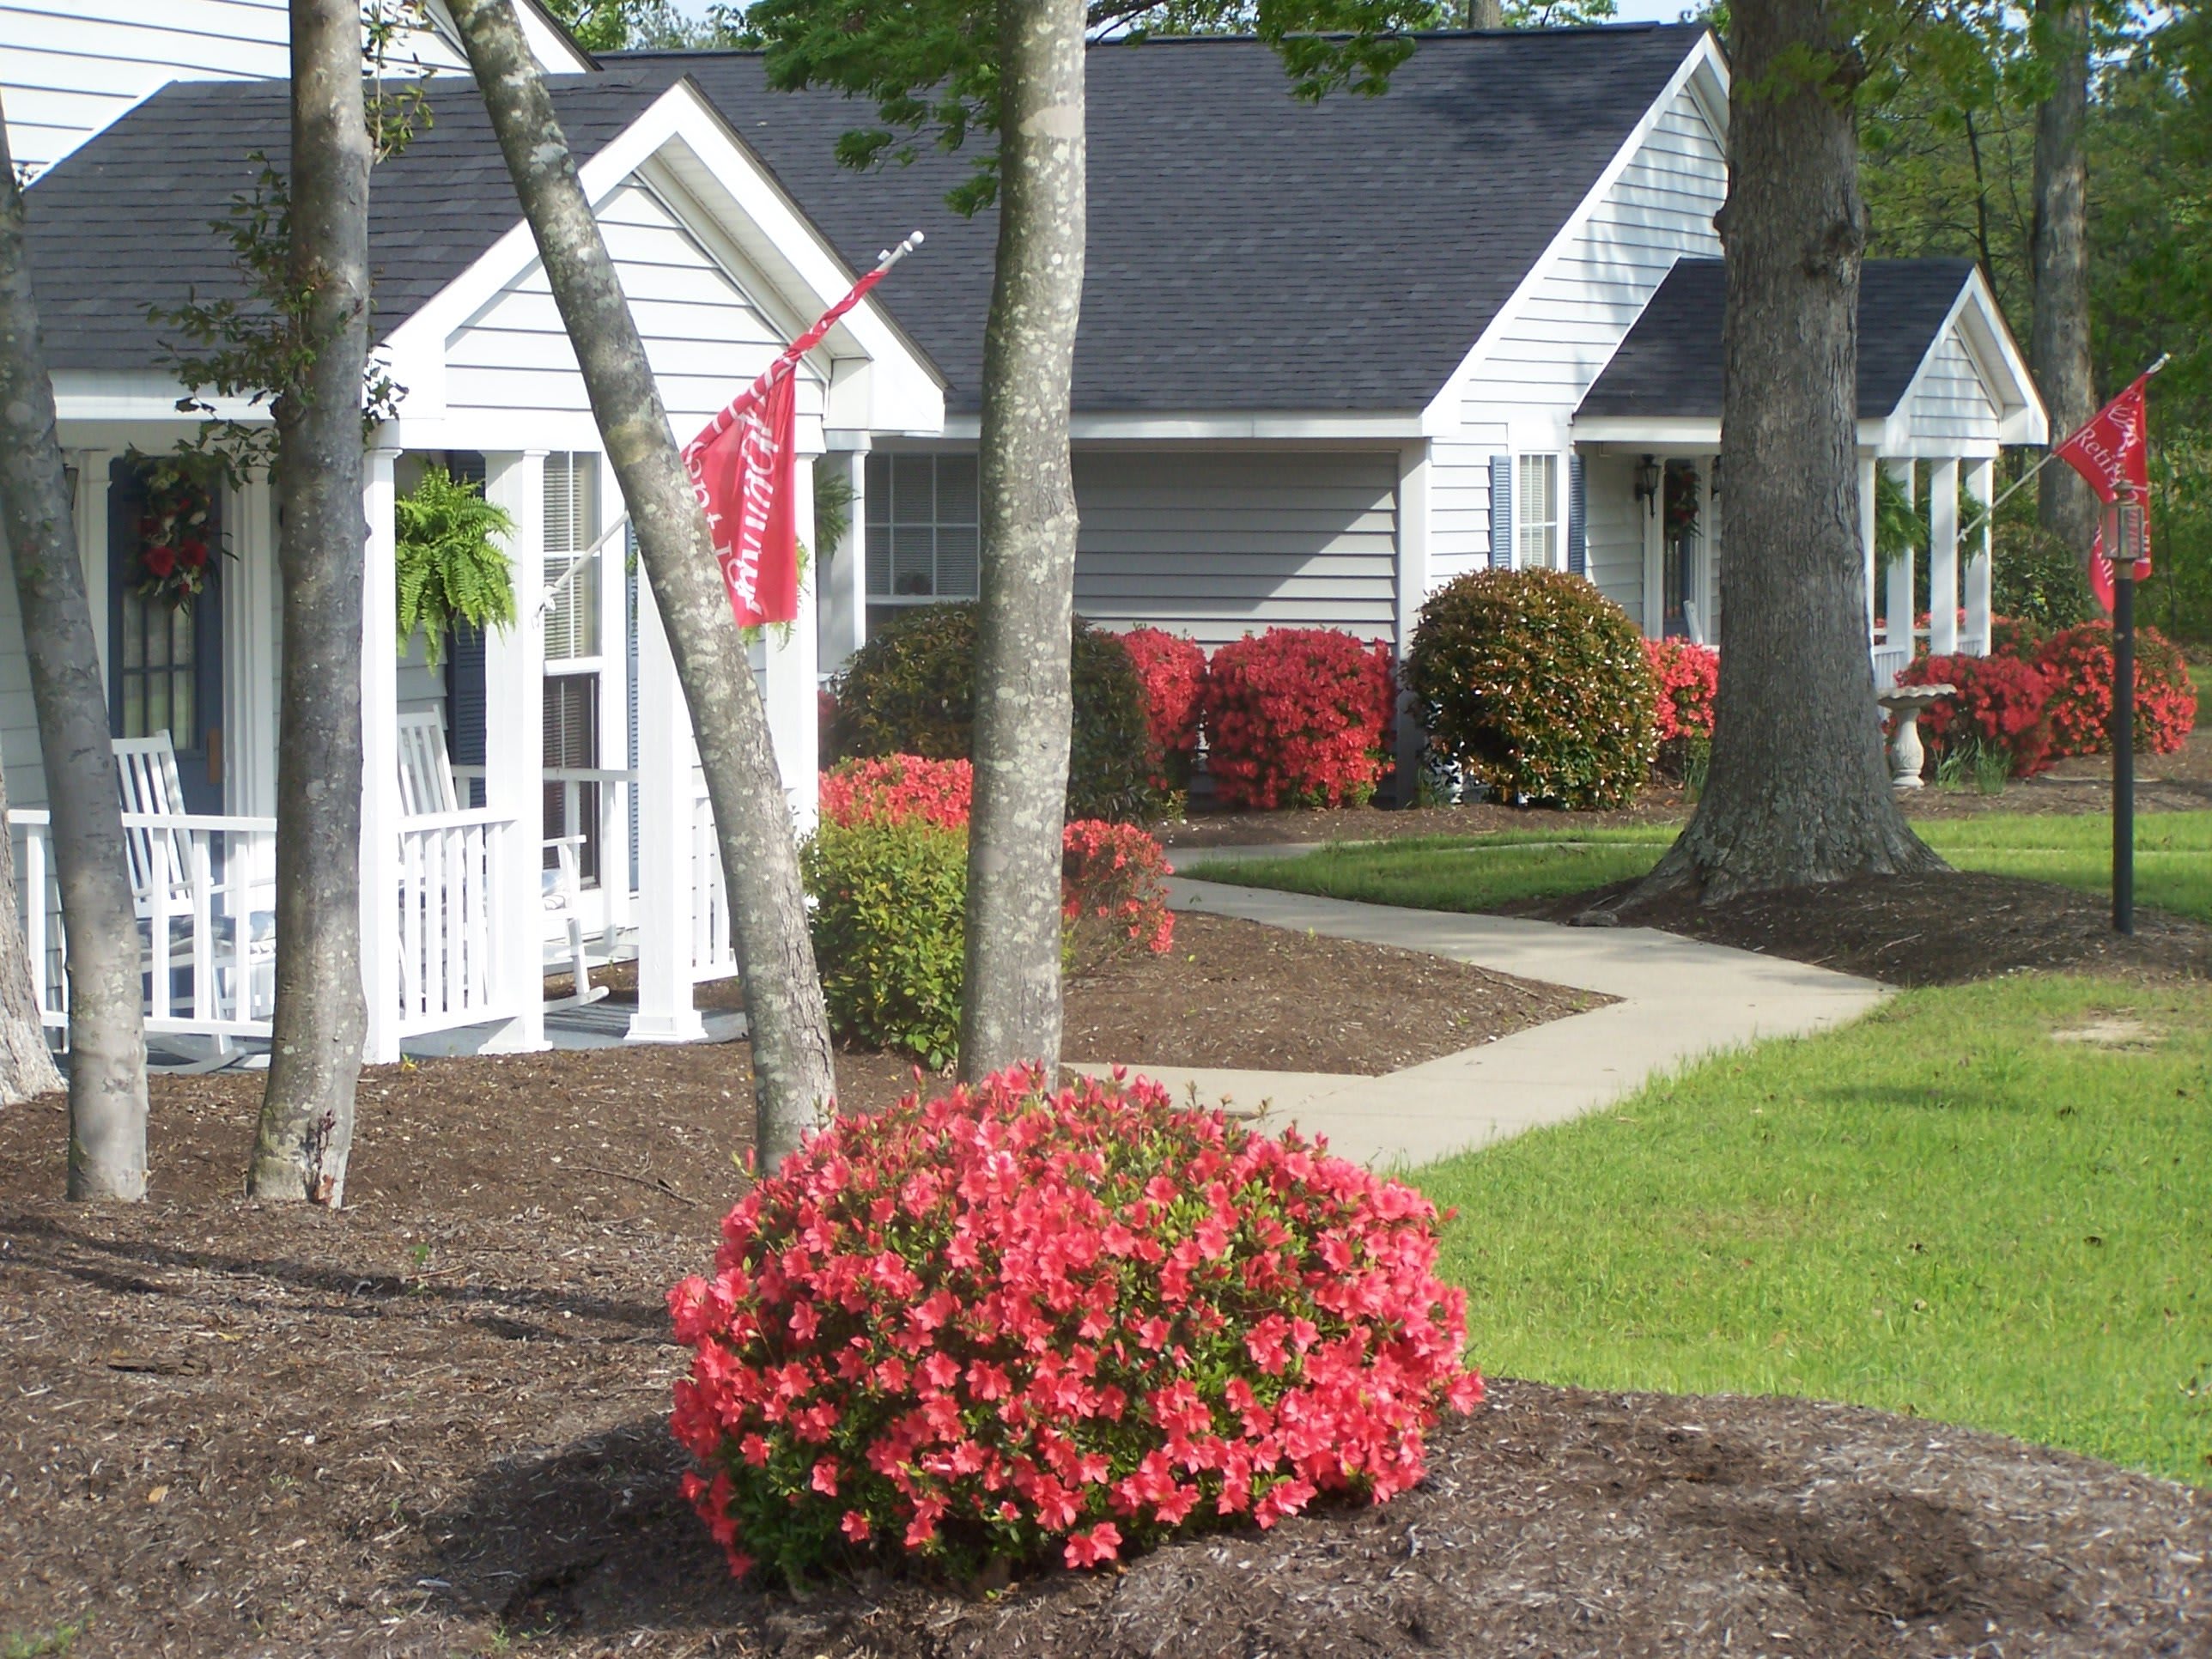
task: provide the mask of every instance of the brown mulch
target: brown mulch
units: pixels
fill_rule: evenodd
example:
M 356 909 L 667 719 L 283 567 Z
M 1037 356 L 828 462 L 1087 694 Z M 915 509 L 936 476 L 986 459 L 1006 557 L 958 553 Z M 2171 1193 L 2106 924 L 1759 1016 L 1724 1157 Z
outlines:
M 1604 1005 L 1605 997 L 1509 976 L 1425 953 L 1297 933 L 1235 919 L 1186 912 L 1177 915 L 1171 955 L 1121 960 L 1067 985 L 1063 1051 L 1071 1060 L 1181 1067 L 1238 1067 L 1376 1076 L 1494 1040 L 1510 1032 Z
M 2019 878 L 1965 872 L 1874 878 L 1704 903 L 1686 890 L 1641 902 L 1622 902 L 1637 884 L 1626 882 L 1561 898 L 1503 907 L 1507 912 L 1564 922 L 1609 915 L 1616 925 L 1648 927 L 1908 986 L 1952 984 L 2027 970 L 2115 974 L 2154 979 L 2200 978 L 2212 973 L 2212 927 L 2194 920 L 2138 908 L 2133 937 L 2113 933 L 2108 900 L 2097 894 Z
M 1370 841 L 1419 836 L 1474 836 L 1501 830 L 1555 830 L 1565 836 L 1591 830 L 1683 822 L 1691 810 L 1678 787 L 1660 779 L 1626 811 L 1577 812 L 1491 803 L 1404 810 L 1379 807 L 1264 811 L 1196 811 L 1189 817 L 1158 826 L 1159 839 L 1170 848 Z M 2013 783 L 1996 795 L 1929 787 L 1900 797 L 1907 817 L 1940 818 L 1995 813 L 2069 815 L 2109 812 L 2111 806 L 2111 757 L 2092 755 L 2061 761 L 2045 775 Z M 2137 757 L 2136 806 L 2140 812 L 2212 810 L 2212 706 L 2208 706 L 2204 722 L 2174 755 Z
M 1111 961 L 1070 980 L 1065 988 L 1063 1054 L 1072 1061 L 1158 1066 L 1247 1068 L 1377 1076 L 1494 1040 L 1510 1032 L 1605 1005 L 1604 996 L 1518 979 L 1420 952 L 1291 932 L 1239 920 L 1185 912 L 1176 915 L 1172 951 Z M 742 1009 L 737 981 L 700 986 L 700 1006 Z M 626 963 L 594 979 L 614 987 L 613 1003 L 635 998 L 635 966 Z M 840 1057 L 840 1072 L 857 1065 L 865 1085 L 874 1085 L 872 1063 L 903 1076 L 896 1063 L 862 1054 Z
M 664 1289 L 710 1259 L 743 1113 L 651 1064 L 672 1051 L 625 1051 L 604 1079 L 545 1059 L 452 1060 L 371 1076 L 345 1213 L 256 1209 L 228 1195 L 248 1145 L 253 1080 L 238 1076 L 156 1081 L 155 1201 L 122 1209 L 60 1202 L 62 1115 L 52 1099 L 0 1112 L 0 1650 L 76 1632 L 72 1656 L 444 1656 L 493 1652 L 907 1659 L 1516 1652 L 1678 1655 L 2196 1654 L 2212 1644 L 2212 1520 L 2203 1495 L 2075 1457 L 1909 1420 L 1797 1401 L 1601 1396 L 1521 1383 L 1496 1386 L 1492 1407 L 1436 1434 L 1428 1482 L 1383 1510 L 1351 1509 L 1168 1547 L 1114 1575 L 1050 1574 L 991 1601 L 884 1578 L 825 1583 L 804 1597 L 736 1586 L 674 1489 L 683 1459 L 665 1431 L 666 1393 L 685 1356 L 667 1340 Z

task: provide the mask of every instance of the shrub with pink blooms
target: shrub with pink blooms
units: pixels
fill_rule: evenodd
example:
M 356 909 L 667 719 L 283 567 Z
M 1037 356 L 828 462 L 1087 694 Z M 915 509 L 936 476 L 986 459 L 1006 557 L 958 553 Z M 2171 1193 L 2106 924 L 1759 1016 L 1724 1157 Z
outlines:
M 1718 682 L 1718 652 L 1715 649 L 1680 638 L 1645 639 L 1644 647 L 1656 694 L 1655 731 L 1662 745 L 1680 739 L 1711 738 Z
M 1188 638 L 1149 627 L 1132 629 L 1119 635 L 1136 666 L 1144 688 L 1150 732 L 1161 757 L 1161 769 L 1152 781 L 1165 797 L 1188 793 L 1199 738 L 1207 665 L 1204 650 Z
M 836 1121 L 762 1182 L 726 1217 L 713 1275 L 686 1279 L 669 1293 L 677 1340 L 695 1352 L 690 1377 L 676 1384 L 673 1431 L 702 1463 L 684 1488 L 740 1575 L 759 1563 L 791 1577 L 866 1556 L 914 1556 L 947 1575 L 969 1575 L 991 1560 L 1093 1566 L 1172 1535 L 1251 1522 L 1266 1528 L 1332 1492 L 1384 1500 L 1422 1478 L 1425 1431 L 1443 1408 L 1470 1409 L 1482 1396 L 1480 1376 L 1463 1364 L 1464 1294 L 1437 1279 L 1437 1215 L 1426 1199 L 1286 1133 L 1279 1140 L 1173 1104 L 1158 1085 L 1090 1079 L 1054 1094 L 1031 1072 L 1009 1071 L 949 1097 Z
M 862 823 L 919 822 L 946 829 L 966 829 L 972 796 L 972 765 L 967 759 L 935 760 L 912 755 L 894 755 L 842 762 L 819 777 L 819 813 L 824 821 L 846 828 Z
M 1362 805 L 1370 799 L 1390 758 L 1390 728 L 1397 702 L 1391 654 L 1385 643 L 1365 644 L 1334 629 L 1275 628 L 1217 647 L 1207 667 L 1205 718 L 1208 736 L 1208 766 L 1224 805 L 1264 808 Z
M 1161 843 L 1138 825 L 1080 819 L 1066 826 L 1063 834 L 1063 912 L 1068 969 L 1079 974 L 1094 970 L 1109 960 L 1140 951 L 1164 956 L 1171 949 L 1175 919 L 1167 906 L 1168 864 Z

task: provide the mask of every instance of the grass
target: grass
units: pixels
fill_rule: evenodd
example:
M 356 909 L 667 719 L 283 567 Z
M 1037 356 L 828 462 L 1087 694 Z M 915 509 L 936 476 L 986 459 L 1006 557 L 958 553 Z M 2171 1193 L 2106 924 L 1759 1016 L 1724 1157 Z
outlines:
M 2030 977 L 1904 994 L 1854 1026 L 1812 1038 L 1768 1042 L 1648 1086 L 1619 1109 L 1430 1167 L 1413 1178 L 1434 1200 L 1460 1211 L 1445 1232 L 1444 1269 L 1470 1291 L 1470 1346 L 1486 1371 L 1601 1388 L 1771 1393 L 1838 1399 L 2014 1434 L 2212 1486 L 2212 990 Z M 2138 1022 L 2142 1044 L 2116 1049 L 2051 1037 L 2102 1018 Z
M 1426 837 L 1329 846 L 1298 858 L 1212 862 L 1194 872 L 1209 879 L 1421 908 L 1481 912 L 1515 900 L 1560 896 L 1646 873 L 1677 832 L 1669 825 L 1589 831 L 1569 841 L 1545 832 L 1507 832 L 1476 837 Z M 2102 891 L 2109 887 L 2110 823 L 2101 816 L 1989 814 L 1966 818 L 1920 822 L 1915 828 L 1957 867 Z M 2136 891 L 2140 903 L 2212 921 L 2212 811 L 2148 814 L 2137 819 Z

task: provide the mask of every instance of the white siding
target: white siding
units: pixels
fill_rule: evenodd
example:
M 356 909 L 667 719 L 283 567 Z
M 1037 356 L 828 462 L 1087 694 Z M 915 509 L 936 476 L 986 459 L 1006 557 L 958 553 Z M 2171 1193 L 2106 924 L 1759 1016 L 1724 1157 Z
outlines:
M 1931 443 L 1978 447 L 1977 453 L 1992 453 L 1999 435 L 1999 415 L 1974 362 L 1959 337 L 1955 324 L 1940 337 L 1923 368 L 1917 388 L 1904 406 L 1915 453 L 1933 453 Z
M 1079 453 L 1074 479 L 1081 520 L 1075 577 L 1075 608 L 1092 622 L 1112 627 L 1158 626 L 1186 634 L 1208 647 L 1273 626 L 1332 626 L 1365 638 L 1389 638 L 1395 628 L 1397 458 L 1394 453 Z
M 1721 246 L 1711 219 L 1726 196 L 1726 167 L 1722 143 L 1687 88 L 1676 95 L 1589 218 L 1494 340 L 1464 389 L 1468 419 L 1494 418 L 1497 409 L 1566 415 L 1578 403 L 1678 257 L 1718 254 Z
M 0 761 L 4 761 L 9 805 L 15 808 L 43 807 L 47 802 L 27 663 L 14 580 L 5 544 L 0 543 Z
M 601 225 L 678 434 L 686 440 L 761 371 L 785 343 L 699 243 L 648 190 L 632 179 L 616 191 L 599 210 Z M 580 370 L 541 266 L 536 261 L 457 331 L 447 345 L 447 403 L 452 410 L 589 412 Z M 801 371 L 801 410 L 820 407 L 816 378 Z
M 0 4 L 0 90 L 4 92 L 10 149 L 17 163 L 35 168 L 47 166 L 162 85 L 180 79 L 276 79 L 289 75 L 287 0 L 29 0 Z M 395 71 L 414 57 L 428 66 L 450 70 L 463 66 L 459 56 L 434 34 L 420 33 L 387 58 Z
M 1602 593 L 1621 607 L 1640 628 L 1644 622 L 1644 541 L 1643 509 L 1634 497 L 1633 462 L 1626 457 L 1593 456 L 1585 459 L 1587 575 Z
M 1722 143 L 1686 87 L 1672 100 L 1588 218 L 1493 337 L 1459 390 L 1461 431 L 1431 445 L 1431 587 L 1487 562 L 1489 549 L 1489 462 L 1492 454 L 1508 452 L 1507 422 L 1534 417 L 1558 434 L 1540 447 L 1563 450 L 1568 418 L 1678 258 L 1720 252 L 1711 218 L 1726 196 L 1726 163 Z M 1594 541 L 1600 488 L 1593 483 L 1591 494 Z

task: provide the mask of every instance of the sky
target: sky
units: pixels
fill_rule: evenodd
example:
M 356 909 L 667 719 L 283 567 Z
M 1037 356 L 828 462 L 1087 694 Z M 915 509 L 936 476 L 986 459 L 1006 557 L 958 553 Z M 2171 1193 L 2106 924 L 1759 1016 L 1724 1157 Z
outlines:
M 1676 21 L 1686 13 L 1698 9 L 1690 0 L 1617 0 L 1617 21 Z M 686 16 L 704 18 L 712 0 L 676 0 L 676 9 Z

